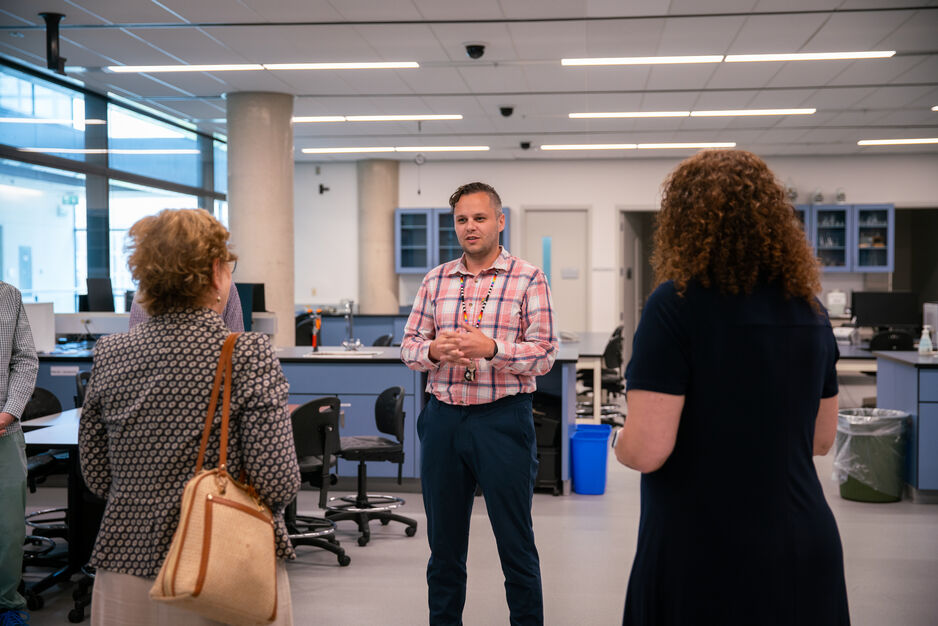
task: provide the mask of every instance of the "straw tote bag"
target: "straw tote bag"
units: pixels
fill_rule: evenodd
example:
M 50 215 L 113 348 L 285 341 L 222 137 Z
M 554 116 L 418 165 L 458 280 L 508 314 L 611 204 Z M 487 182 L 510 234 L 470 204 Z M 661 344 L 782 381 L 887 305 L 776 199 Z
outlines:
M 226 338 L 216 372 L 194 476 L 185 486 L 179 523 L 168 554 L 150 591 L 150 597 L 197 613 L 208 618 L 241 626 L 269 623 L 276 618 L 277 605 L 275 536 L 271 512 L 260 500 L 254 489 L 243 481 L 237 481 L 227 473 L 226 465 L 232 372 L 231 356 L 239 333 L 232 333 Z M 204 457 L 223 377 L 226 381 L 223 396 L 219 465 L 216 469 L 202 469 Z

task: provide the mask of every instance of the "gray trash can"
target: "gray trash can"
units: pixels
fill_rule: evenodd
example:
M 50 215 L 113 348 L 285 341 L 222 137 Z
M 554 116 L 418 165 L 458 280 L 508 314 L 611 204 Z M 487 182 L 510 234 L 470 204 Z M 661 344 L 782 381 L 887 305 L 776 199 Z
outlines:
M 840 484 L 842 498 L 865 502 L 893 502 L 901 500 L 904 485 L 905 433 L 909 413 L 896 410 L 876 408 L 840 409 L 838 416 L 833 475 Z

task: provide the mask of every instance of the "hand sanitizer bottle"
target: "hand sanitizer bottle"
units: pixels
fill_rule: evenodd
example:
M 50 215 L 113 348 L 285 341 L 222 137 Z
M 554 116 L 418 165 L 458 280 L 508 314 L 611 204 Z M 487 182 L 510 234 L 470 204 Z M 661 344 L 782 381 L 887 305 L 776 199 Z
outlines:
M 933 351 L 933 347 L 930 336 L 931 329 L 929 325 L 924 325 L 922 333 L 918 346 L 918 352 L 922 355 L 928 355 Z

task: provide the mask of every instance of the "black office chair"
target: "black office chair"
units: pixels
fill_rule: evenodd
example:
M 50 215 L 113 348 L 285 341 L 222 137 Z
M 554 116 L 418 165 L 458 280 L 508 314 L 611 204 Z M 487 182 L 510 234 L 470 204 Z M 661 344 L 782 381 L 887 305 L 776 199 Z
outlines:
M 872 338 L 870 342 L 870 351 L 911 351 L 914 347 L 914 339 L 911 333 L 903 330 L 890 329 L 885 331 L 877 332 Z
M 391 346 L 393 341 L 393 334 L 385 334 L 380 336 L 373 342 L 372 346 Z
M 600 385 L 600 393 L 596 394 L 593 370 L 580 370 L 577 374 L 577 379 L 589 390 L 593 390 L 593 402 L 602 401 L 601 392 L 605 392 L 613 397 L 623 394 L 625 389 L 624 376 L 622 369 L 624 361 L 622 351 L 623 325 L 615 329 L 605 347 L 602 358 L 603 362 Z M 622 425 L 623 416 L 616 404 L 611 403 L 602 405 L 602 422 L 614 425 Z M 585 402 L 578 405 L 577 414 L 585 417 L 593 414 L 593 406 L 591 402 Z
M 76 375 L 76 387 L 75 404 L 76 408 L 82 408 L 88 383 L 90 379 L 91 373 L 89 370 L 78 371 Z
M 417 528 L 417 521 L 391 512 L 406 503 L 403 499 L 388 495 L 367 494 L 367 474 L 366 465 L 368 461 L 398 463 L 398 484 L 402 484 L 404 421 L 405 414 L 403 410 L 404 388 L 399 386 L 386 389 L 378 397 L 375 404 L 375 420 L 378 431 L 395 436 L 396 442 L 380 436 L 361 436 L 341 437 L 341 458 L 359 462 L 356 495 L 330 499 L 325 516 L 332 521 L 355 520 L 360 533 L 358 544 L 365 547 L 370 539 L 369 521 L 377 518 L 383 526 L 394 520 L 406 524 L 405 533 L 408 537 L 414 536 Z
M 311 401 L 297 408 L 291 415 L 295 446 L 302 480 L 320 489 L 319 507 L 326 508 L 328 501 L 328 486 L 336 483 L 336 477 L 329 469 L 336 464 L 335 454 L 339 447 L 339 423 L 340 403 L 337 397 L 327 397 Z M 309 545 L 320 547 L 336 554 L 340 567 L 349 565 L 350 559 L 335 537 L 335 522 L 323 517 L 297 514 L 297 503 L 295 498 L 285 510 L 285 520 L 291 542 L 294 546 Z

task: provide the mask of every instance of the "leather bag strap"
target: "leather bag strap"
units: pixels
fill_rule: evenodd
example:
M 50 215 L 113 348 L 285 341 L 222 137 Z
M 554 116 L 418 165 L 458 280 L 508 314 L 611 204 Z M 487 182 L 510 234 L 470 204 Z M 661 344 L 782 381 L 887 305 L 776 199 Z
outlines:
M 195 471 L 196 475 L 202 470 L 206 449 L 217 404 L 218 396 L 223 379 L 227 379 L 223 400 L 219 466 L 225 466 L 227 454 L 228 425 L 230 406 L 230 397 L 232 374 L 232 356 L 235 344 L 240 333 L 230 333 L 224 343 L 216 370 L 213 386 L 199 450 Z

